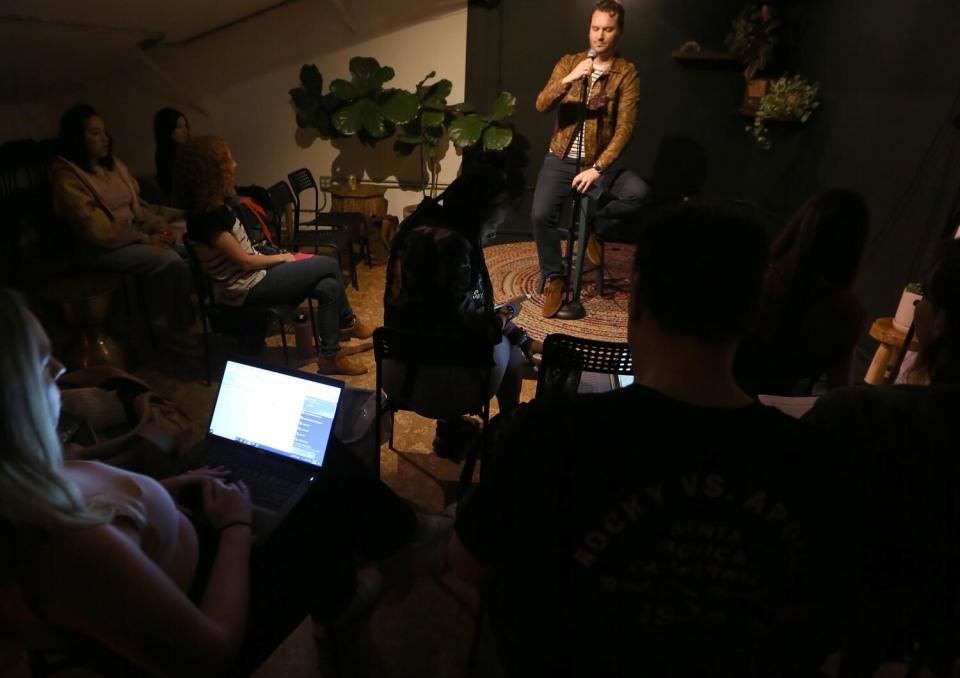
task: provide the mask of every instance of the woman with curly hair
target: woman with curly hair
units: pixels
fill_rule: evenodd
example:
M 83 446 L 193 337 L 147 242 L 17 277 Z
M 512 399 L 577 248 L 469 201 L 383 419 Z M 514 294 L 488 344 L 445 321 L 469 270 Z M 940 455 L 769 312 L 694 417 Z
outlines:
M 173 336 L 169 347 L 191 353 L 199 349 L 197 337 L 187 331 L 196 318 L 189 299 L 190 277 L 186 264 L 173 248 L 174 236 L 167 221 L 143 208 L 138 196 L 139 186 L 122 162 L 113 155 L 113 145 L 104 121 L 90 105 L 76 104 L 62 115 L 59 135 L 60 151 L 51 168 L 55 215 L 70 225 L 81 241 L 79 259 L 94 269 L 117 271 L 142 276 L 147 284 L 147 293 L 161 307 Z
M 175 196 L 187 215 L 187 236 L 194 247 L 201 264 L 214 283 L 222 302 L 229 305 L 254 307 L 278 304 L 299 304 L 309 296 L 318 301 L 317 331 L 321 341 L 321 354 L 318 358 L 318 373 L 323 374 L 360 375 L 368 369 L 347 355 L 371 348 L 367 345 L 352 349 L 341 349 L 339 341 L 353 338 L 366 339 L 372 335 L 372 328 L 356 317 L 347 298 L 338 263 L 330 257 L 316 256 L 298 260 L 290 253 L 263 255 L 254 249 L 241 223 L 225 201 L 234 196 L 236 164 L 226 143 L 220 137 L 206 136 L 190 140 L 178 150 L 175 173 Z

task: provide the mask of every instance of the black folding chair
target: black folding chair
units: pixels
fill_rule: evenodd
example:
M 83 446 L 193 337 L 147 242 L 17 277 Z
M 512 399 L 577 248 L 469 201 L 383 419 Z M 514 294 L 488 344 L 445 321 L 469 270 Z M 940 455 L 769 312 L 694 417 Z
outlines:
M 345 255 L 350 275 L 351 283 L 355 290 L 359 290 L 351 237 L 348 231 L 330 226 L 316 228 L 317 224 L 310 222 L 315 227 L 302 232 L 299 216 L 299 203 L 287 183 L 281 180 L 268 189 L 273 212 L 276 218 L 278 233 L 282 231 L 279 225 L 280 215 L 284 214 L 288 205 L 292 206 L 293 216 L 293 233 L 289 241 L 278 240 L 283 246 L 297 251 L 302 247 L 309 247 L 315 250 L 326 249 L 333 251 L 342 271 Z
M 470 486 L 477 460 L 485 455 L 490 397 L 489 391 L 490 373 L 493 367 L 492 347 L 487 342 L 452 341 L 446 336 L 381 327 L 375 330 L 373 337 L 376 366 L 376 413 L 375 430 L 380 431 L 380 418 L 386 410 L 392 418 L 395 412 L 405 410 L 430 418 L 436 418 L 410 397 L 417 378 L 418 369 L 425 366 L 459 368 L 478 371 L 475 393 L 467 393 L 468 407 L 461 414 L 479 415 L 483 423 L 479 445 L 474 445 L 465 459 L 459 482 L 459 496 Z M 405 381 L 400 391 L 387 393 L 386 404 L 383 399 L 383 367 L 386 360 L 396 361 L 405 368 Z M 451 388 L 465 389 L 472 385 L 464 381 L 451 382 Z M 381 447 L 379 437 L 375 437 L 375 458 L 379 463 Z M 396 452 L 392 426 L 388 446 Z
M 549 393 L 575 393 L 579 386 L 582 373 L 587 372 L 615 375 L 633 375 L 633 359 L 627 344 L 592 340 L 561 334 L 551 334 L 545 338 L 536 393 L 537 397 Z

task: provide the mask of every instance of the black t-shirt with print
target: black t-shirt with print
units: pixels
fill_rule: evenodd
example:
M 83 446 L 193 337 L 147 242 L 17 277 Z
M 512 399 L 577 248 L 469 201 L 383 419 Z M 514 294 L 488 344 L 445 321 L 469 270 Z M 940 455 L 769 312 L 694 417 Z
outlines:
M 810 675 L 832 648 L 832 623 L 841 621 L 839 609 L 824 619 L 821 600 L 839 601 L 834 589 L 847 575 L 839 539 L 838 488 L 844 477 L 830 469 L 833 456 L 811 427 L 758 404 L 737 408 L 703 408 L 673 400 L 640 385 L 600 395 L 541 399 L 526 407 L 502 435 L 487 477 L 458 516 L 457 533 L 470 552 L 494 568 L 495 591 L 491 611 L 506 667 L 511 675 L 625 675 L 633 676 Z

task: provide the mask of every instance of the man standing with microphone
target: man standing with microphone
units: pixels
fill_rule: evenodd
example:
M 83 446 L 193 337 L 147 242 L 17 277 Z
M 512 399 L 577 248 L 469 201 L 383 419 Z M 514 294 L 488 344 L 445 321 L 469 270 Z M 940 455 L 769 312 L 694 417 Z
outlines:
M 639 85 L 636 67 L 615 53 L 615 47 L 623 33 L 625 16 L 624 6 L 616 0 L 597 0 L 592 13 L 589 32 L 590 51 L 564 56 L 555 66 L 547 84 L 537 97 L 536 110 L 542 113 L 557 110 L 556 124 L 547 155 L 538 176 L 533 202 L 532 217 L 544 295 L 543 317 L 554 317 L 561 308 L 566 284 L 561 256 L 559 222 L 562 205 L 573 189 L 597 201 L 596 229 L 601 235 L 606 227 L 637 211 L 649 190 L 643 180 L 617 162 L 633 131 L 639 95 Z M 592 236 L 587 248 L 588 258 L 595 264 L 599 263 L 599 247 Z M 583 88 L 587 88 L 586 105 L 581 125 L 580 107 Z

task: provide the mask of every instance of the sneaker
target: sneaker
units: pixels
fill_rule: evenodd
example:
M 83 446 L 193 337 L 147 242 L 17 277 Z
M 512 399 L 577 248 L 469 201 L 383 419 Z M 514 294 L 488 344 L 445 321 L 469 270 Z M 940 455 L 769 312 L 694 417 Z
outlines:
M 322 356 L 318 358 L 318 366 L 317 373 L 325 375 L 337 375 L 358 376 L 368 373 L 368 368 L 361 364 L 356 360 L 345 355 L 341 351 L 331 356 Z
M 340 353 L 346 356 L 353 355 L 369 351 L 373 349 L 373 342 L 363 342 L 363 343 L 352 345 L 341 345 L 340 349 Z
M 363 340 L 369 338 L 373 335 L 374 328 L 361 320 L 355 315 L 352 323 L 340 328 L 340 340 L 359 339 Z

